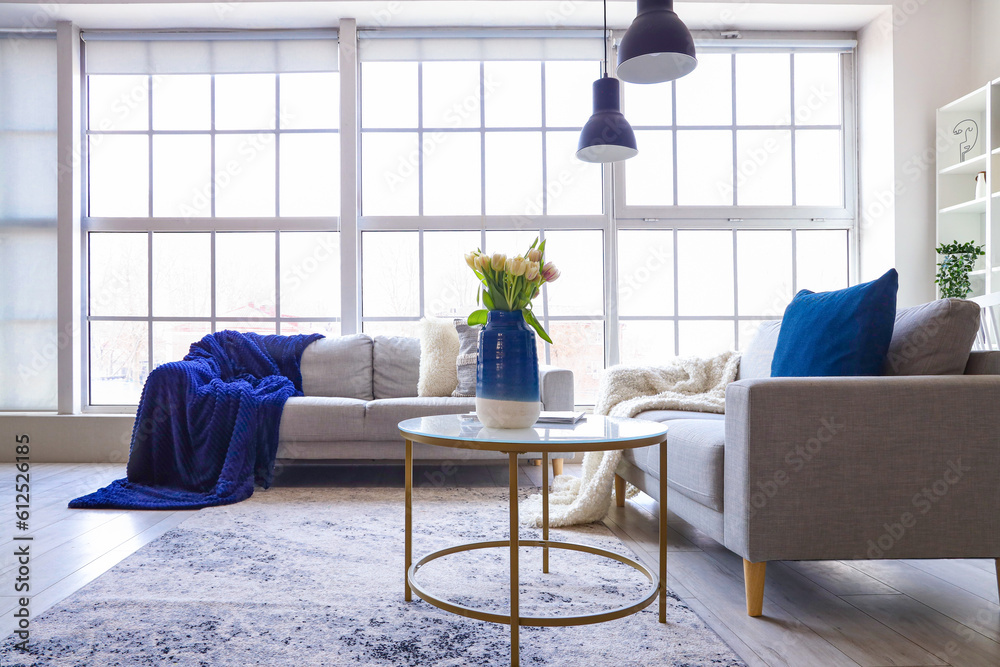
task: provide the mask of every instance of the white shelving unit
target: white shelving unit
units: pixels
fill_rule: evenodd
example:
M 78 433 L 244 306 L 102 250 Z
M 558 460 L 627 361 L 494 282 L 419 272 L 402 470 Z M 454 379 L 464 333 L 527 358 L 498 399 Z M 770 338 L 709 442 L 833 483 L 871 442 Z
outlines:
M 970 241 L 985 245 L 986 255 L 980 259 L 970 276 L 973 288 L 972 297 L 1000 291 L 1000 78 L 937 110 L 937 244 Z M 976 177 L 981 172 L 986 172 L 987 196 L 976 197 Z M 972 134 L 964 132 L 970 119 L 978 129 L 978 135 L 963 160 L 963 144 L 972 143 Z M 956 133 L 956 127 L 963 131 Z

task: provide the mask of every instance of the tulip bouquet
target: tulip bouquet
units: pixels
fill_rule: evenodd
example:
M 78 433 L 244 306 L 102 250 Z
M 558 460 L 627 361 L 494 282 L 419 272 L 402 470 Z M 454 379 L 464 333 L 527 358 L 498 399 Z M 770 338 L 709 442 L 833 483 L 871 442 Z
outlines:
M 466 262 L 481 282 L 476 300 L 487 308 L 475 311 L 468 316 L 468 325 L 486 324 L 489 310 L 513 311 L 520 310 L 526 322 L 547 342 L 553 342 L 532 313 L 532 301 L 538 294 L 543 283 L 555 281 L 561 274 L 552 262 L 545 262 L 544 257 L 545 240 L 539 243 L 537 238 L 524 255 L 509 257 L 501 253 L 485 254 L 479 249 L 465 255 Z

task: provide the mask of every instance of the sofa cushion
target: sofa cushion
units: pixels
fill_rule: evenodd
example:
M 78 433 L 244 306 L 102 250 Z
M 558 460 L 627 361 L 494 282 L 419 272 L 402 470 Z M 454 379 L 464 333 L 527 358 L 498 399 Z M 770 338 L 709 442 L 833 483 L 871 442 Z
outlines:
M 452 319 L 423 318 L 420 323 L 420 337 L 418 396 L 426 397 L 443 396 L 451 396 L 458 384 L 456 359 L 459 353 L 459 336 Z
M 724 487 L 724 457 L 725 421 L 718 419 L 681 419 L 670 422 L 667 443 L 668 474 L 667 479 L 668 486 L 688 498 L 704 506 L 717 511 L 723 511 Z M 624 450 L 623 457 L 649 475 L 661 480 L 658 445 Z
M 893 268 L 876 280 L 838 291 L 819 293 L 802 290 L 794 298 L 787 308 L 783 317 L 771 369 L 771 377 L 881 376 L 892 335 L 895 316 L 899 274 Z
M 451 396 L 457 397 L 466 397 L 475 396 L 476 392 L 478 351 L 478 338 L 483 325 L 470 326 L 463 320 L 456 320 L 455 325 L 459 339 L 460 346 L 456 363 L 456 371 L 458 384 Z
M 981 308 L 976 302 L 949 297 L 898 311 L 884 369 L 885 375 L 958 375 L 964 373 L 980 324 Z
M 418 338 L 390 336 L 375 336 L 373 343 L 373 393 L 375 399 L 407 397 L 416 397 L 419 377 L 420 343 Z
M 373 358 L 373 343 L 369 336 L 361 334 L 320 339 L 310 344 L 303 352 L 300 365 L 302 374 L 303 392 L 306 396 L 329 397 L 341 397 L 368 400 L 373 398 L 372 376 Z
M 398 428 L 398 423 L 404 420 L 424 416 L 467 413 L 475 410 L 475 398 L 431 397 L 410 398 L 378 399 L 367 403 L 364 424 L 365 440 L 371 441 L 402 440 Z
M 364 435 L 364 422 L 366 401 L 351 398 L 303 396 L 287 398 L 283 411 L 279 427 L 279 442 L 317 442 L 362 440 Z
M 756 334 L 742 353 L 737 380 L 766 378 L 771 376 L 771 367 L 781 325 L 780 320 L 762 321 Z

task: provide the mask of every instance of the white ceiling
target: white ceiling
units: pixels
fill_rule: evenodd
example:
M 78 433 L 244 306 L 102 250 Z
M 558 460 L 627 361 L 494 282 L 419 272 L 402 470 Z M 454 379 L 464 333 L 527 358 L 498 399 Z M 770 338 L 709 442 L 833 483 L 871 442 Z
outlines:
M 530 2 L 521 0 L 427 0 L 286 2 L 243 0 L 227 2 L 169 2 L 130 3 L 117 1 L 95 2 L 72 1 L 59 3 L 0 2 L 0 27 L 11 29 L 52 28 L 56 21 L 69 20 L 86 29 L 151 29 L 184 28 L 269 29 L 336 26 L 340 18 L 356 18 L 360 28 L 393 27 L 482 26 L 491 27 L 601 27 L 602 3 L 595 0 L 569 0 Z M 860 0 L 870 4 L 842 4 L 841 0 L 760 3 L 743 1 L 735 2 L 677 2 L 675 9 L 691 29 L 709 30 L 737 29 L 748 30 L 818 30 L 855 31 L 870 22 L 886 5 L 872 3 L 877 0 Z M 609 25 L 616 28 L 625 28 L 635 16 L 634 0 L 613 0 L 608 3 Z

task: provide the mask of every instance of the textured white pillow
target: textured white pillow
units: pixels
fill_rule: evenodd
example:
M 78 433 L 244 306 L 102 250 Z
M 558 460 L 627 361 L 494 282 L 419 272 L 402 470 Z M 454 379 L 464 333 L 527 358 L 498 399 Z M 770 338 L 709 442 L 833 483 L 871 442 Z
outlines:
M 452 319 L 443 320 L 424 318 L 420 323 L 420 353 L 418 391 L 419 397 L 440 397 L 451 396 L 458 383 L 456 364 L 459 351 L 459 337 Z

